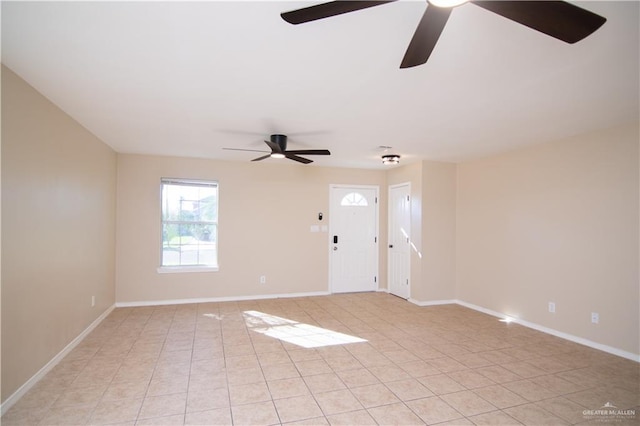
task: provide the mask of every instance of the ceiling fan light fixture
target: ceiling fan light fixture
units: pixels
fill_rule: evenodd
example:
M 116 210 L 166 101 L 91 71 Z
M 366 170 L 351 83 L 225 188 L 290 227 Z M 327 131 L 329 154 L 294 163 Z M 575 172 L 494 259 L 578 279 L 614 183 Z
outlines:
M 281 153 L 271 153 L 270 156 L 272 158 L 278 159 L 282 159 L 285 158 L 285 155 Z
M 393 154 L 389 154 L 387 155 L 383 155 L 382 158 L 382 163 L 386 165 L 399 164 L 400 160 L 400 155 Z
M 444 8 L 451 8 L 462 5 L 463 4 L 469 1 L 470 0 L 427 0 L 429 4 L 437 7 Z

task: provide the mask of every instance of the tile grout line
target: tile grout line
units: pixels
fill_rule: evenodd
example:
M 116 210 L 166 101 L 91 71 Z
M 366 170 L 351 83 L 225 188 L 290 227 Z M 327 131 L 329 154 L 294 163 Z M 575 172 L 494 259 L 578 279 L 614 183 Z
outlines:
M 139 417 L 142 411 L 142 409 L 148 396 L 150 386 L 153 381 L 160 358 L 167 341 L 171 325 L 169 325 L 165 334 L 164 339 L 162 342 L 162 347 L 155 361 L 153 370 L 150 376 L 146 385 L 146 389 L 142 398 L 142 402 L 137 412 L 136 417 L 135 423 L 137 424 L 140 419 Z M 149 317 L 145 323 L 145 327 L 152 315 L 159 310 L 155 307 L 149 316 Z M 172 325 L 177 309 L 174 309 L 173 314 L 171 320 Z

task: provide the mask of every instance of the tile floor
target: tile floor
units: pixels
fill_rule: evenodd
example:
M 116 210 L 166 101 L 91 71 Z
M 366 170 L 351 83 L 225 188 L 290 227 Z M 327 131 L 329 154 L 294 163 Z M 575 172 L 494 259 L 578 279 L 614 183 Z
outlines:
M 73 425 L 96 424 L 140 425 L 272 425 L 276 424 L 351 425 L 411 425 L 416 424 L 495 425 L 640 424 L 639 364 L 488 316 L 457 305 L 421 307 L 381 292 L 316 297 L 115 309 L 92 333 L 3 416 L 1 425 Z M 598 410 L 608 402 L 621 410 L 635 410 L 635 416 L 623 411 L 606 417 L 590 416 L 588 410 Z M 349 340 L 349 335 L 366 341 L 328 345 Z

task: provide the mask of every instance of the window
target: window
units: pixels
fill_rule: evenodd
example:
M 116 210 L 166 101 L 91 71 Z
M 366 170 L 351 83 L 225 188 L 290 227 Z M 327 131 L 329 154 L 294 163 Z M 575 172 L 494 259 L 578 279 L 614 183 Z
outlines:
M 356 207 L 364 206 L 368 206 L 368 203 L 366 199 L 362 194 L 355 192 L 351 192 L 344 196 L 341 202 L 341 206 L 358 206 Z
M 174 179 L 162 179 L 162 245 L 161 264 L 162 268 L 185 270 L 183 267 L 200 269 L 205 268 L 217 268 L 218 264 L 217 248 L 218 208 L 218 187 L 217 182 Z

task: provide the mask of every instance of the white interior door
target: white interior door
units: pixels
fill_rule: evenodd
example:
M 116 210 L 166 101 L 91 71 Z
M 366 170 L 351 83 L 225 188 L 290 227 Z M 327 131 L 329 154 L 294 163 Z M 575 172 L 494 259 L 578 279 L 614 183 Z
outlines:
M 389 229 L 388 272 L 389 292 L 403 298 L 408 299 L 410 295 L 410 246 L 411 242 L 410 231 L 411 216 L 410 183 L 389 186 Z
M 377 209 L 378 187 L 331 185 L 330 190 L 330 231 L 329 235 L 330 259 L 330 291 L 334 293 L 374 291 L 378 289 L 378 230 Z

